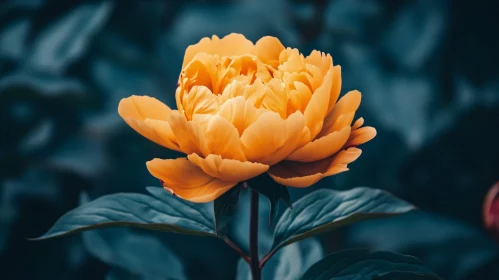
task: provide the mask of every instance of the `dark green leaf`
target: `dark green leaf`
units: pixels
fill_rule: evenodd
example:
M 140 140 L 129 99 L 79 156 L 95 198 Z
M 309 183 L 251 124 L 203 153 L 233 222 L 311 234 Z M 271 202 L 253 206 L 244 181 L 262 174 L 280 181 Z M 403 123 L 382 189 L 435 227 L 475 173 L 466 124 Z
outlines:
M 347 250 L 334 253 L 326 257 L 315 264 L 308 270 L 302 278 L 302 280 L 317 280 L 350 279 L 362 280 L 381 279 L 417 279 L 436 280 L 440 279 L 418 259 L 414 257 L 390 252 L 373 252 L 363 249 L 355 249 L 351 250 Z M 401 278 L 392 278 L 397 275 Z
M 313 192 L 303 197 L 294 204 L 293 209 L 287 209 L 280 218 L 276 225 L 274 233 L 274 239 L 272 250 L 275 251 L 286 245 L 308 237 L 333 230 L 345 225 L 359 221 L 401 214 L 414 209 L 412 205 L 393 196 L 385 191 L 363 187 L 360 187 L 345 191 L 339 191 L 328 189 L 321 189 Z
M 78 6 L 70 13 L 66 15 L 41 33 L 35 42 L 34 47 L 27 55 L 27 62 L 31 67 L 39 69 L 45 72 L 59 73 L 69 66 L 69 64 L 79 58 L 85 51 L 92 38 L 103 26 L 111 14 L 113 4 L 109 2 L 103 2 L 96 4 L 87 4 Z
M 173 279 L 171 278 L 165 277 L 145 276 L 132 273 L 122 269 L 116 268 L 111 268 L 106 277 L 106 280 L 166 280 Z
M 248 184 L 250 187 L 268 198 L 270 205 L 269 223 L 272 227 L 273 222 L 277 217 L 279 213 L 279 200 L 282 200 L 288 207 L 292 207 L 290 196 L 287 187 L 284 186 L 277 183 L 273 180 L 266 173 L 249 180 Z
M 281 250 L 271 258 L 269 262 L 263 267 L 262 274 L 262 280 L 284 279 L 288 280 L 299 279 L 311 266 L 322 258 L 324 254 L 320 242 L 315 239 L 311 238 L 290 245 Z M 251 280 L 251 272 L 248 263 L 242 259 L 239 260 L 237 271 L 237 280 Z
M 482 230 L 464 221 L 417 210 L 404 215 L 381 220 L 372 220 L 357 224 L 349 227 L 343 245 L 347 248 L 365 246 L 374 250 L 387 250 L 405 254 L 409 254 L 417 252 L 417 256 L 429 266 L 444 279 L 463 279 L 463 275 L 471 275 L 465 279 L 484 279 L 475 274 L 487 269 L 485 263 L 489 264 L 491 273 L 499 275 L 499 266 L 493 266 L 494 258 L 499 258 L 499 244 L 492 239 Z M 480 262 L 472 260 L 481 260 Z
M 375 276 L 371 279 L 376 280 L 401 280 L 399 279 L 408 280 L 434 280 L 438 279 L 441 280 L 441 278 L 440 278 L 434 274 L 426 274 L 410 272 L 392 271 L 394 272 L 390 272 L 383 274 L 378 275 L 380 276 Z
M 214 201 L 214 206 L 215 226 L 217 234 L 220 234 L 230 221 L 235 213 L 238 200 L 240 195 L 241 186 L 239 183 L 237 186 L 231 189 L 221 196 Z
M 167 276 L 176 279 L 186 279 L 183 266 L 177 255 L 163 242 L 156 236 L 149 234 L 134 231 L 128 228 L 113 228 L 88 231 L 83 234 L 83 238 L 86 249 L 97 258 L 111 266 L 118 267 L 131 273 L 143 276 L 153 276 L 159 279 Z
M 98 228 L 120 227 L 124 226 L 142 228 L 153 230 L 205 236 L 215 236 L 213 215 L 205 205 L 188 202 L 172 195 L 163 189 L 155 187 L 146 188 L 152 196 L 134 193 L 122 193 L 106 195 L 70 211 L 61 217 L 47 233 L 37 239 L 45 239 Z

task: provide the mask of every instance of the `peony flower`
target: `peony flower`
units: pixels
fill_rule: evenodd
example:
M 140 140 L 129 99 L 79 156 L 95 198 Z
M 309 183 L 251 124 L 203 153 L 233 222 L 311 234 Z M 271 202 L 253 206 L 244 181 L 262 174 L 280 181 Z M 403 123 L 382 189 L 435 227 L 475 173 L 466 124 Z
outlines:
M 129 126 L 148 139 L 169 149 L 185 153 L 186 157 L 174 159 L 154 159 L 146 163 L 151 174 L 162 181 L 164 188 L 184 199 L 196 202 L 208 202 L 215 199 L 237 184 L 267 172 L 277 183 L 292 187 L 307 187 L 326 177 L 349 170 L 347 165 L 357 159 L 362 152 L 357 146 L 375 138 L 376 130 L 371 127 L 362 127 L 364 121 L 361 117 L 353 123 L 354 115 L 360 104 L 362 94 L 354 89 L 339 99 L 341 84 L 341 67 L 333 64 L 331 56 L 314 50 L 305 58 L 297 49 L 285 48 L 276 37 L 263 37 L 255 45 L 241 34 L 231 34 L 221 39 L 215 36 L 203 39 L 186 49 L 176 94 L 177 110 L 173 110 L 155 98 L 144 96 L 131 96 L 120 101 L 118 112 Z

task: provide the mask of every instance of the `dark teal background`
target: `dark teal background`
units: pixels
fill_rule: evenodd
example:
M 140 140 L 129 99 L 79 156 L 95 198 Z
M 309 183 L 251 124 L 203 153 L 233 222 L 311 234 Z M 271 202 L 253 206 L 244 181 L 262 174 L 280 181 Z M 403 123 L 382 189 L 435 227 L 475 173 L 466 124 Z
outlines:
M 138 135 L 121 120 L 117 113 L 118 100 L 133 94 L 154 96 L 175 108 L 174 93 L 185 48 L 205 36 L 241 33 L 253 41 L 265 35 L 277 36 L 285 46 L 295 47 L 307 54 L 313 49 L 331 53 L 335 63 L 342 65 L 343 93 L 356 88 L 364 94 L 358 117 L 364 117 L 366 124 L 378 128 L 378 137 L 361 147 L 364 155 L 349 166 L 351 171 L 324 180 L 310 189 L 290 189 L 293 200 L 318 187 L 346 189 L 361 185 L 384 189 L 416 205 L 421 211 L 394 218 L 366 222 L 320 237 L 326 251 L 360 246 L 415 255 L 445 279 L 467 280 L 490 279 L 499 274 L 499 245 L 482 226 L 482 205 L 486 192 L 499 178 L 499 72 L 498 5 L 492 1 L 437 0 L 405 1 L 347 0 L 316 1 L 266 0 L 200 1 L 80 1 L 34 0 L 30 1 L 1 1 L 0 9 L 0 279 L 104 279 L 109 267 L 91 254 L 79 235 L 40 242 L 30 242 L 25 238 L 40 236 L 64 213 L 78 205 L 82 192 L 92 198 L 115 192 L 145 192 L 145 186 L 160 184 L 146 171 L 145 162 L 155 157 L 169 158 L 178 156 Z M 184 237 L 172 234 L 153 235 L 181 258 L 190 279 L 233 279 L 238 256 L 222 242 L 211 238 Z M 232 225 L 233 238 L 243 245 L 247 232 L 244 215 Z

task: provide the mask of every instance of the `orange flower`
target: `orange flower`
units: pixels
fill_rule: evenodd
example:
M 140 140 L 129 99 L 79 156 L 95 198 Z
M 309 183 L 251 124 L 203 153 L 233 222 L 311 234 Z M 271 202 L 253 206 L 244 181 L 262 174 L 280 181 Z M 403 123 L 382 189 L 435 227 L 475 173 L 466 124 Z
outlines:
M 185 153 L 188 157 L 175 159 L 154 159 L 146 163 L 151 174 L 162 181 L 165 188 L 186 200 L 197 202 L 206 202 L 214 200 L 238 183 L 267 172 L 278 183 L 293 187 L 308 187 L 323 178 L 348 170 L 347 165 L 359 157 L 362 151 L 355 147 L 375 138 L 376 130 L 371 127 L 361 127 L 364 121 L 361 117 L 352 125 L 354 115 L 360 104 L 361 94 L 357 91 L 351 91 L 338 100 L 341 87 L 341 66 L 334 66 L 331 56 L 315 51 L 305 58 L 297 49 L 285 48 L 275 37 L 263 37 L 255 45 L 240 34 L 231 34 L 221 39 L 215 36 L 202 39 L 198 44 L 187 47 L 176 93 L 177 110 L 173 110 L 156 99 L 146 96 L 132 96 L 121 101 L 118 110 L 120 115 L 132 128 L 145 137 L 169 149 Z

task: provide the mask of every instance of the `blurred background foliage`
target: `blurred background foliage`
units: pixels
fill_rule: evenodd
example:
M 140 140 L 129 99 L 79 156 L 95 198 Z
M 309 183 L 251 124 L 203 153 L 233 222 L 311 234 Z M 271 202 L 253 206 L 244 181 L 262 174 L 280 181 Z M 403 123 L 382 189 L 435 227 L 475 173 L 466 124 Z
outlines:
M 222 242 L 212 239 L 120 229 L 91 232 L 43 242 L 30 242 L 25 239 L 41 235 L 60 216 L 84 200 L 115 192 L 143 192 L 146 185 L 160 185 L 147 172 L 144 162 L 155 157 L 170 158 L 179 156 L 146 140 L 130 129 L 117 115 L 117 104 L 121 98 L 134 94 L 151 95 L 174 107 L 174 92 L 185 48 L 205 36 L 241 33 L 253 41 L 264 35 L 278 36 L 285 45 L 298 48 L 305 53 L 318 49 L 332 54 L 335 63 L 342 66 L 344 83 L 342 94 L 354 88 L 363 92 L 363 101 L 357 116 L 364 116 L 367 124 L 378 128 L 378 136 L 365 146 L 363 156 L 350 166 L 352 171 L 324 180 L 309 189 L 290 189 L 293 200 L 318 187 L 346 189 L 361 185 L 384 189 L 415 204 L 420 210 L 400 217 L 366 222 L 320 237 L 325 252 L 351 247 L 366 247 L 416 255 L 445 279 L 492 279 L 499 274 L 499 245 L 482 226 L 482 204 L 487 191 L 499 178 L 499 148 L 497 144 L 499 123 L 499 70 L 498 3 L 493 1 L 435 0 L 388 1 L 376 0 L 289 0 L 87 1 L 28 0 L 0 2 L 0 118 L 2 132 L 0 140 L 0 263 L 3 279 L 168 279 L 163 277 L 198 279 L 235 279 L 238 256 Z M 239 217 L 231 226 L 231 236 L 243 247 L 247 246 L 247 193 L 239 206 Z M 268 247 L 267 213 L 268 203 L 262 200 L 262 247 Z

